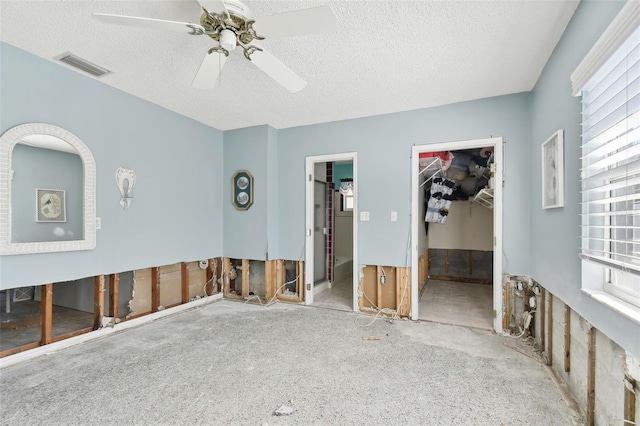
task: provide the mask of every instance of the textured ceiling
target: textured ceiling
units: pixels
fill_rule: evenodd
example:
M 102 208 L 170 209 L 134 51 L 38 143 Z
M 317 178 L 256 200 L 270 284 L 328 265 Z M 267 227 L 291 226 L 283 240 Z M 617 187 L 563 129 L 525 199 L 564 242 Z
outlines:
M 0 5 L 0 40 L 50 60 L 68 51 L 114 72 L 99 81 L 221 130 L 266 124 L 281 128 L 396 112 L 531 90 L 577 6 L 578 1 L 438 1 L 428 0 L 346 1 L 330 0 L 268 1 L 245 0 L 258 22 L 260 16 L 328 4 L 337 17 L 337 31 L 331 34 L 264 40 L 261 44 L 309 83 L 301 92 L 291 94 L 246 60 L 240 50 L 231 53 L 214 90 L 192 89 L 191 82 L 206 52 L 215 42 L 208 37 L 105 24 L 91 19 L 92 12 L 118 14 L 197 23 L 202 10 L 196 1 L 2 1 Z

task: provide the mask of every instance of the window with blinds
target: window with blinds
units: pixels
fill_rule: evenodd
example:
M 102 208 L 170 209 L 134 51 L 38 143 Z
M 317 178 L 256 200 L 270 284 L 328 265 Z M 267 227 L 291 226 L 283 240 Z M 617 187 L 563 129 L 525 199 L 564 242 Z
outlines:
M 637 28 L 593 75 L 582 88 L 582 167 L 581 172 L 582 194 L 582 235 L 581 256 L 583 261 L 594 262 L 602 266 L 604 290 L 635 305 L 640 306 L 640 28 Z

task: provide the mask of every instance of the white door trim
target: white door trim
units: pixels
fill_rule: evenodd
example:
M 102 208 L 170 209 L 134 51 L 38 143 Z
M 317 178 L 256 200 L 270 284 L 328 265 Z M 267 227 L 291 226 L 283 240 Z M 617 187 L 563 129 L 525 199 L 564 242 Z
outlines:
M 314 264 L 313 254 L 314 246 L 313 223 L 314 199 L 314 167 L 315 163 L 341 161 L 352 161 L 353 165 L 354 187 L 353 232 L 353 310 L 357 312 L 358 306 L 357 290 L 359 278 L 358 267 L 358 188 L 359 184 L 358 179 L 357 152 L 347 152 L 349 153 L 331 154 L 306 157 L 305 178 L 306 183 L 305 210 L 305 277 L 304 281 L 305 285 L 305 304 L 309 305 L 313 304 Z
M 493 324 L 496 333 L 502 333 L 502 317 L 503 307 L 502 284 L 503 234 L 503 210 L 502 206 L 503 196 L 503 137 L 493 137 L 491 138 L 412 146 L 411 211 L 411 250 L 412 256 L 411 281 L 412 285 L 411 302 L 411 320 L 418 320 L 418 290 L 419 286 L 418 279 L 418 233 L 420 228 L 420 211 L 418 203 L 419 189 L 419 154 L 423 152 L 444 151 L 450 151 L 493 146 L 495 159 L 494 190 L 494 231 L 493 298 L 494 319 Z

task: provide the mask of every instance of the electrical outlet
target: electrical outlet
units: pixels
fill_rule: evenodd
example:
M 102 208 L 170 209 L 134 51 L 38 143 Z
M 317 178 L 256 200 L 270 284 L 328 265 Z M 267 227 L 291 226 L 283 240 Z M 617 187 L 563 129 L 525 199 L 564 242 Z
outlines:
M 360 221 L 369 221 L 369 212 L 367 211 L 362 211 L 364 212 L 360 212 Z

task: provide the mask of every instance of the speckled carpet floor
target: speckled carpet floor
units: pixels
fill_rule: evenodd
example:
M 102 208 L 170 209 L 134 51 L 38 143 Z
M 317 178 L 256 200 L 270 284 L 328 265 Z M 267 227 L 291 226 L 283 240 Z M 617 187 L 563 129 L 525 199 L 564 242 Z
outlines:
M 557 425 L 581 424 L 581 419 L 570 409 L 547 368 L 529 353 L 526 343 L 480 330 L 432 323 L 390 322 L 348 312 L 282 304 L 264 307 L 229 301 L 219 301 L 129 330 L 0 369 L 0 423 L 7 425 L 51 424 L 60 425 L 234 424 L 243 425 L 313 424 L 332 425 L 376 424 L 429 425 Z M 288 415 L 273 415 L 276 409 L 293 411 Z

